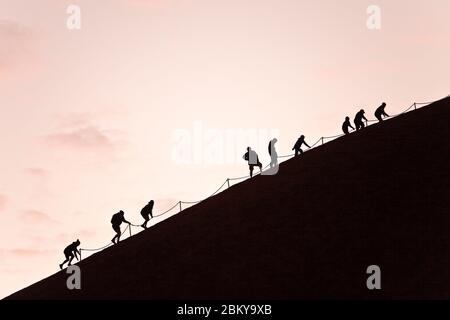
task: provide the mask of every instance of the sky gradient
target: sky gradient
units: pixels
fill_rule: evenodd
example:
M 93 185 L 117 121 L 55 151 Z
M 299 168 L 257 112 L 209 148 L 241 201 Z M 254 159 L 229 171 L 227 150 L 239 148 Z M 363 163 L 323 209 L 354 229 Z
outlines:
M 298 136 L 304 133 L 307 142 L 313 142 L 321 136 L 339 133 L 343 120 L 363 107 L 372 119 L 375 107 L 386 101 L 388 113 L 398 113 L 413 103 L 434 100 L 449 95 L 450 53 L 450 24 L 448 20 L 449 0 L 404 0 L 398 1 L 330 0 L 312 1 L 290 0 L 82 0 L 74 1 L 52 0 L 0 0 L 0 123 L 1 143 L 0 216 L 4 224 L 0 240 L 0 298 L 55 272 L 63 258 L 62 249 L 79 237 L 84 248 L 103 246 L 113 237 L 110 215 L 122 209 L 133 223 L 143 223 L 138 211 L 151 199 L 155 199 L 155 213 L 165 210 L 178 201 L 202 199 L 229 177 L 246 175 L 248 170 L 245 161 L 225 164 L 210 164 L 201 152 L 197 162 L 179 164 L 173 157 L 174 148 L 181 143 L 175 136 L 178 131 L 194 133 L 197 123 L 203 127 L 198 145 L 191 144 L 193 154 L 211 146 L 227 130 L 254 129 L 258 132 L 278 131 L 278 155 L 288 154 Z M 66 9 L 71 3 L 81 7 L 81 30 L 68 30 Z M 381 8 L 381 30 L 369 30 L 366 25 L 368 6 L 373 4 Z M 240 141 L 232 151 L 238 156 L 244 153 L 248 142 Z M 256 148 L 264 165 L 268 163 L 267 147 Z M 265 147 L 269 139 L 262 138 Z

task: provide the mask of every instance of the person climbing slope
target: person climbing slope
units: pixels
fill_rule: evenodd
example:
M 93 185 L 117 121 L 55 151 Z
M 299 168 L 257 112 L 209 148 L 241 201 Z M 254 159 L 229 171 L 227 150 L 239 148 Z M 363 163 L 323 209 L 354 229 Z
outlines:
M 59 265 L 60 269 L 62 269 L 65 263 L 68 262 L 68 266 L 71 266 L 71 263 L 74 257 L 78 260 L 79 260 L 78 254 L 80 254 L 80 258 L 81 256 L 81 252 L 76 248 L 80 245 L 80 241 L 78 238 L 77 240 L 66 247 L 63 252 L 65 256 L 66 259 Z
M 248 147 L 246 152 L 243 157 L 244 160 L 248 161 L 249 169 L 250 173 L 250 177 L 254 176 L 253 175 L 253 171 L 254 167 L 255 166 L 259 167 L 261 173 L 262 171 L 262 165 L 259 160 L 257 153 L 254 151 L 249 147 Z
M 117 233 L 116 234 L 111 241 L 115 244 L 116 244 L 120 241 L 121 231 L 120 226 L 122 223 L 122 222 L 126 223 L 130 225 L 131 223 L 127 221 L 124 217 L 124 213 L 122 210 L 117 213 L 113 215 L 111 221 L 113 230 Z M 117 241 L 117 242 L 115 241 L 116 239 Z
M 374 114 L 378 121 L 381 122 L 383 121 L 383 116 L 385 117 L 389 117 L 389 116 L 385 111 L 386 103 L 383 102 L 376 110 Z
M 278 156 L 277 152 L 275 148 L 275 142 L 276 144 L 278 140 L 275 138 L 269 142 L 268 149 L 269 154 L 271 158 L 270 167 L 271 168 L 278 166 Z
M 299 153 L 302 154 L 303 154 L 303 150 L 301 148 L 304 143 L 308 148 L 312 148 L 306 143 L 305 138 L 305 136 L 303 135 L 301 135 L 296 142 L 293 147 L 292 150 L 295 150 L 295 155 L 296 157 Z
M 347 116 L 345 119 L 344 123 L 342 125 L 342 129 L 343 131 L 346 135 L 349 134 L 349 128 L 353 129 L 354 130 L 356 129 L 354 128 L 353 127 L 350 122 L 350 118 Z
M 364 128 L 365 126 L 363 120 L 368 121 L 364 116 L 365 112 L 362 108 L 355 116 L 354 121 L 355 126 L 357 131 Z
M 152 219 L 153 217 L 152 212 L 154 204 L 154 200 L 151 200 L 149 203 L 142 208 L 141 212 L 140 212 L 145 221 L 144 222 L 141 226 L 145 229 L 147 228 L 147 224 L 151 217 Z

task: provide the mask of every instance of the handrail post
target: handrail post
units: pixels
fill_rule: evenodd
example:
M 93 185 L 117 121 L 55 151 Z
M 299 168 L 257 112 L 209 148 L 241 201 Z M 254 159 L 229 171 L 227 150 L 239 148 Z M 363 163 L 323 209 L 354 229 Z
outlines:
M 230 185 L 229 178 L 227 178 L 227 183 L 229 189 L 230 187 Z
M 179 201 L 179 206 L 180 211 L 181 213 L 182 209 L 181 201 Z
M 130 238 L 132 236 L 131 225 L 130 223 L 129 228 Z
M 324 143 L 324 139 L 325 138 L 321 137 L 321 142 L 323 146 Z
M 416 103 L 414 103 L 414 110 L 416 110 Z

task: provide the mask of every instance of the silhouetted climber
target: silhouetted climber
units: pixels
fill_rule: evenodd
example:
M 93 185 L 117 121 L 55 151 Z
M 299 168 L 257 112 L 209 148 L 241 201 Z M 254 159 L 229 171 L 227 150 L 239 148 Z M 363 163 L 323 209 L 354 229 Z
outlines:
M 257 153 L 254 151 L 249 147 L 248 146 L 247 151 L 243 156 L 244 160 L 248 161 L 249 168 L 250 172 L 250 177 L 252 177 L 253 173 L 254 166 L 260 167 L 259 168 L 261 173 L 262 171 L 262 165 L 259 161 L 259 159 Z
M 351 126 L 350 119 L 348 116 L 345 119 L 345 120 L 342 126 L 342 129 L 345 134 L 349 134 L 349 128 L 353 128 L 351 129 L 355 130 L 355 128 Z
M 115 244 L 119 242 L 120 240 L 121 233 L 120 226 L 122 222 L 126 223 L 131 224 L 131 223 L 127 221 L 124 217 L 124 213 L 122 210 L 117 213 L 113 215 L 111 221 L 113 230 L 117 233 L 116 234 L 111 241 Z M 117 242 L 115 241 L 117 238 Z
M 377 121 L 381 122 L 383 121 L 382 117 L 389 117 L 389 116 L 385 111 L 386 103 L 383 102 L 376 110 L 374 116 L 379 120 Z
M 81 254 L 79 250 L 76 248 L 80 245 L 80 241 L 78 238 L 77 241 L 74 242 L 67 246 L 63 251 L 66 259 L 59 265 L 60 269 L 62 269 L 65 263 L 68 262 L 68 266 L 71 266 L 71 263 L 74 257 L 76 257 L 78 261 L 79 259 L 78 255 L 79 253 L 81 257 Z
M 354 121 L 355 126 L 357 131 L 365 127 L 363 120 L 368 121 L 364 116 L 365 112 L 362 108 L 355 116 Z
M 269 154 L 271 157 L 270 168 L 275 167 L 273 166 L 278 166 L 278 155 L 275 148 L 275 144 L 278 140 L 275 138 L 269 142 L 268 149 Z
M 296 142 L 292 149 L 293 150 L 295 150 L 295 156 L 299 155 L 298 154 L 298 153 L 303 154 L 303 150 L 301 148 L 304 143 L 308 148 L 312 148 L 305 142 L 305 138 L 304 135 L 301 135 Z
M 141 211 L 141 214 L 145 221 L 141 226 L 145 229 L 147 228 L 147 224 L 150 219 L 149 218 L 149 217 L 153 218 L 152 212 L 154 204 L 154 200 L 151 200 L 148 204 L 143 207 Z

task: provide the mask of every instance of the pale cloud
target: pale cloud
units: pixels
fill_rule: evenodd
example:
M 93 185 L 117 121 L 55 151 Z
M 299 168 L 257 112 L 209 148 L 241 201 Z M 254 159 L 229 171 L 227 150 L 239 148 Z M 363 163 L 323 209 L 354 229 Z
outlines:
M 44 224 L 48 225 L 48 224 L 52 225 L 60 223 L 59 222 L 52 218 L 47 214 L 37 210 L 32 209 L 30 210 L 26 210 L 21 213 L 21 217 L 24 222 L 32 224 Z
M 82 229 L 74 232 L 61 232 L 55 235 L 54 234 L 50 235 L 47 234 L 43 235 L 34 234 L 24 230 L 23 229 L 22 238 L 25 238 L 33 243 L 38 244 L 42 246 L 49 246 L 57 244 L 59 247 L 64 248 L 64 247 L 79 238 L 84 244 L 88 240 L 94 239 L 98 234 L 94 231 L 86 229 Z
M 175 1 L 179 1 L 178 2 L 181 0 L 127 0 L 125 1 L 132 5 L 142 6 L 153 7 L 153 8 L 174 4 Z
M 33 234 L 28 231 L 22 230 L 22 238 L 26 238 L 33 243 L 39 243 L 40 245 L 50 243 L 52 243 L 52 239 L 46 235 L 45 236 Z
M 78 233 L 80 237 L 87 238 L 92 238 L 96 236 L 96 232 L 88 230 L 84 229 L 86 230 L 80 230 L 80 232 Z
M 34 36 L 30 29 L 12 20 L 4 20 L 0 20 L 0 62 L 1 78 L 13 71 L 18 71 L 19 69 L 28 70 L 30 73 L 31 66 L 35 65 L 36 59 L 36 54 L 34 48 Z
M 20 248 L 16 248 L 10 249 L 0 248 L 0 257 L 5 258 L 31 258 L 36 257 L 47 256 L 55 253 L 55 250 L 43 250 L 31 248 L 22 248 L 18 247 Z
M 26 174 L 27 174 L 34 177 L 39 177 L 41 178 L 46 177 L 49 175 L 49 171 L 45 169 L 37 167 L 31 167 L 25 169 Z
M 153 212 L 154 215 L 158 215 L 166 211 L 178 203 L 179 199 L 171 198 L 157 198 L 159 199 L 154 199 L 155 203 L 154 209 Z M 176 210 L 174 208 L 175 211 L 172 210 L 170 213 L 176 212 Z M 147 200 L 150 201 L 151 199 Z
M 14 275 L 19 274 L 23 274 L 27 272 L 28 272 L 28 270 L 21 268 L 20 269 L 15 267 L 0 267 L 0 273 L 3 274 L 10 274 Z
M 75 239 L 80 239 L 81 242 L 84 242 L 85 239 L 92 239 L 96 236 L 96 232 L 90 230 L 84 229 L 80 230 L 75 233 L 61 233 L 56 236 L 55 239 L 58 242 L 65 243 L 69 244 L 68 243 L 77 240 Z
M 55 253 L 55 250 L 44 250 L 29 248 L 16 248 L 14 249 L 8 249 L 3 252 L 4 256 L 11 258 L 33 258 L 51 255 Z
M 110 136 L 106 132 L 99 128 L 95 126 L 88 126 L 86 127 L 69 131 L 51 134 L 46 137 L 47 142 L 54 147 L 67 148 L 79 150 L 88 150 L 111 151 L 115 148 L 115 143 Z
M 29 29 L 24 26 L 21 25 L 17 22 L 11 20 L 1 19 L 0 20 L 0 36 L 3 37 L 16 37 L 14 38 L 29 36 L 31 33 Z
M 8 197 L 6 195 L 2 194 L 0 194 L 0 211 L 3 211 L 6 206 L 8 201 Z
M 31 257 L 36 256 L 47 255 L 52 252 L 49 250 L 42 250 L 26 248 L 15 248 L 17 249 L 8 250 L 7 253 L 13 256 L 20 257 Z
M 71 112 L 73 113 L 61 114 L 56 115 L 57 124 L 55 128 L 55 133 L 48 134 L 45 138 L 46 143 L 50 146 L 60 149 L 67 149 L 79 151 L 112 152 L 118 147 L 126 145 L 126 133 L 121 130 L 101 127 L 95 123 L 106 117 L 110 117 L 111 114 L 81 112 Z
M 88 213 L 87 212 L 79 210 L 72 212 L 72 215 L 76 217 L 83 216 L 84 216 Z
M 72 113 L 64 114 L 60 114 L 56 115 L 56 119 L 58 122 L 58 128 L 63 129 L 67 129 L 72 128 L 70 129 L 81 127 L 85 127 L 89 125 L 97 116 L 90 113 L 84 112 L 70 112 Z
M 405 35 L 403 38 L 406 46 L 411 44 L 421 46 L 434 46 L 432 47 L 438 46 L 443 47 L 441 46 L 449 47 L 448 39 L 448 35 L 446 32 L 439 30 L 440 31 L 434 30 L 429 30 L 425 31 L 423 30 L 417 33 Z

